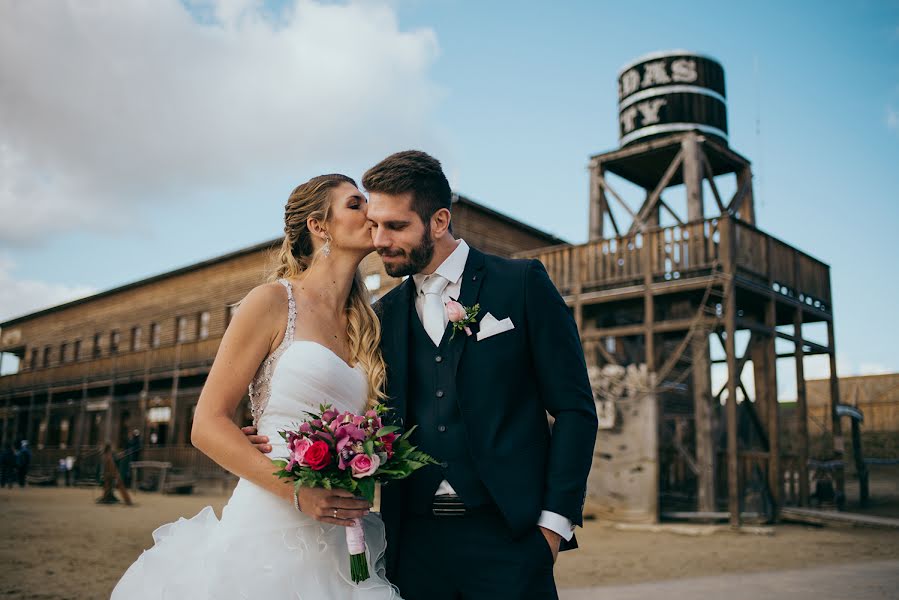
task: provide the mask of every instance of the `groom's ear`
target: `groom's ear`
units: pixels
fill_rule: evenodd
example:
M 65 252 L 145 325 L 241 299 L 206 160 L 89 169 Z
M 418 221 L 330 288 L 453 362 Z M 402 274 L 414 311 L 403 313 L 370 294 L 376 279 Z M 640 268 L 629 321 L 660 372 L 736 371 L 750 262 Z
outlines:
M 451 223 L 451 211 L 445 208 L 439 208 L 431 218 L 431 230 L 433 238 L 441 238 L 447 231 L 451 231 L 450 225 Z

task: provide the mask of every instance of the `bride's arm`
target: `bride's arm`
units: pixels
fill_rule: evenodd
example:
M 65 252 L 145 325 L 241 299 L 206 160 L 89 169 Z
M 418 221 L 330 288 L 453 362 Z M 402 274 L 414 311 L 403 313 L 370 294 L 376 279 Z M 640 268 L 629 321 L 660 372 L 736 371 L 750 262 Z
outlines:
M 196 408 L 191 435 L 191 443 L 222 467 L 284 499 L 293 502 L 293 487 L 289 482 L 274 475 L 274 467 L 270 459 L 256 450 L 234 421 L 235 412 L 260 364 L 273 348 L 277 347 L 283 336 L 283 321 L 286 321 L 287 299 L 281 284 L 267 284 L 254 289 L 244 299 L 224 335 Z M 330 490 L 301 488 L 299 495 L 301 509 L 316 519 L 341 525 L 348 525 L 367 512 L 368 502 L 353 499 L 351 494 L 342 490 Z M 339 509 L 339 519 L 333 518 L 334 509 Z

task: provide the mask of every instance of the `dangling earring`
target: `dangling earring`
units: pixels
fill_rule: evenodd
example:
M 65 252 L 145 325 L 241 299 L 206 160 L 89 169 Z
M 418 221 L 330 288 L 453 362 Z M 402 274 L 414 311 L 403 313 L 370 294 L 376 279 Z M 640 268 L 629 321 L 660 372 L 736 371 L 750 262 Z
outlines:
M 326 257 L 330 255 L 331 251 L 331 244 L 330 246 L 331 241 L 330 237 L 328 237 L 325 244 L 324 245 L 321 250 L 322 254 Z

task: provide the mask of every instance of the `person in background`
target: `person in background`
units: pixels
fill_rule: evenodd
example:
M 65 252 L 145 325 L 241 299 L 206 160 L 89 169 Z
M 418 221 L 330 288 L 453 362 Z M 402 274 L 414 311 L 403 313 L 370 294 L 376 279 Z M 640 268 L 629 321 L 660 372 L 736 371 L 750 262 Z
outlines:
M 32 458 L 32 454 L 27 440 L 22 440 L 17 455 L 17 462 L 16 460 L 18 482 L 21 487 L 25 487 L 26 479 Z
M 0 488 L 5 487 L 12 488 L 16 477 L 15 477 L 17 462 L 16 452 L 13 443 L 8 443 L 4 448 L 0 457 Z

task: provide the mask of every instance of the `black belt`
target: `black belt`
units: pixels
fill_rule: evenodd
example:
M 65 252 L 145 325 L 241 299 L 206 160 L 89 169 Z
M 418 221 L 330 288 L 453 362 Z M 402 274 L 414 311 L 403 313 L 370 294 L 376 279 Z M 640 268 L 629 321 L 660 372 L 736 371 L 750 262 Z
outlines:
M 471 507 L 466 506 L 462 500 L 458 495 L 435 495 L 432 505 L 432 515 L 435 517 L 460 517 L 469 516 L 477 514 L 497 514 L 498 510 L 493 504 Z

